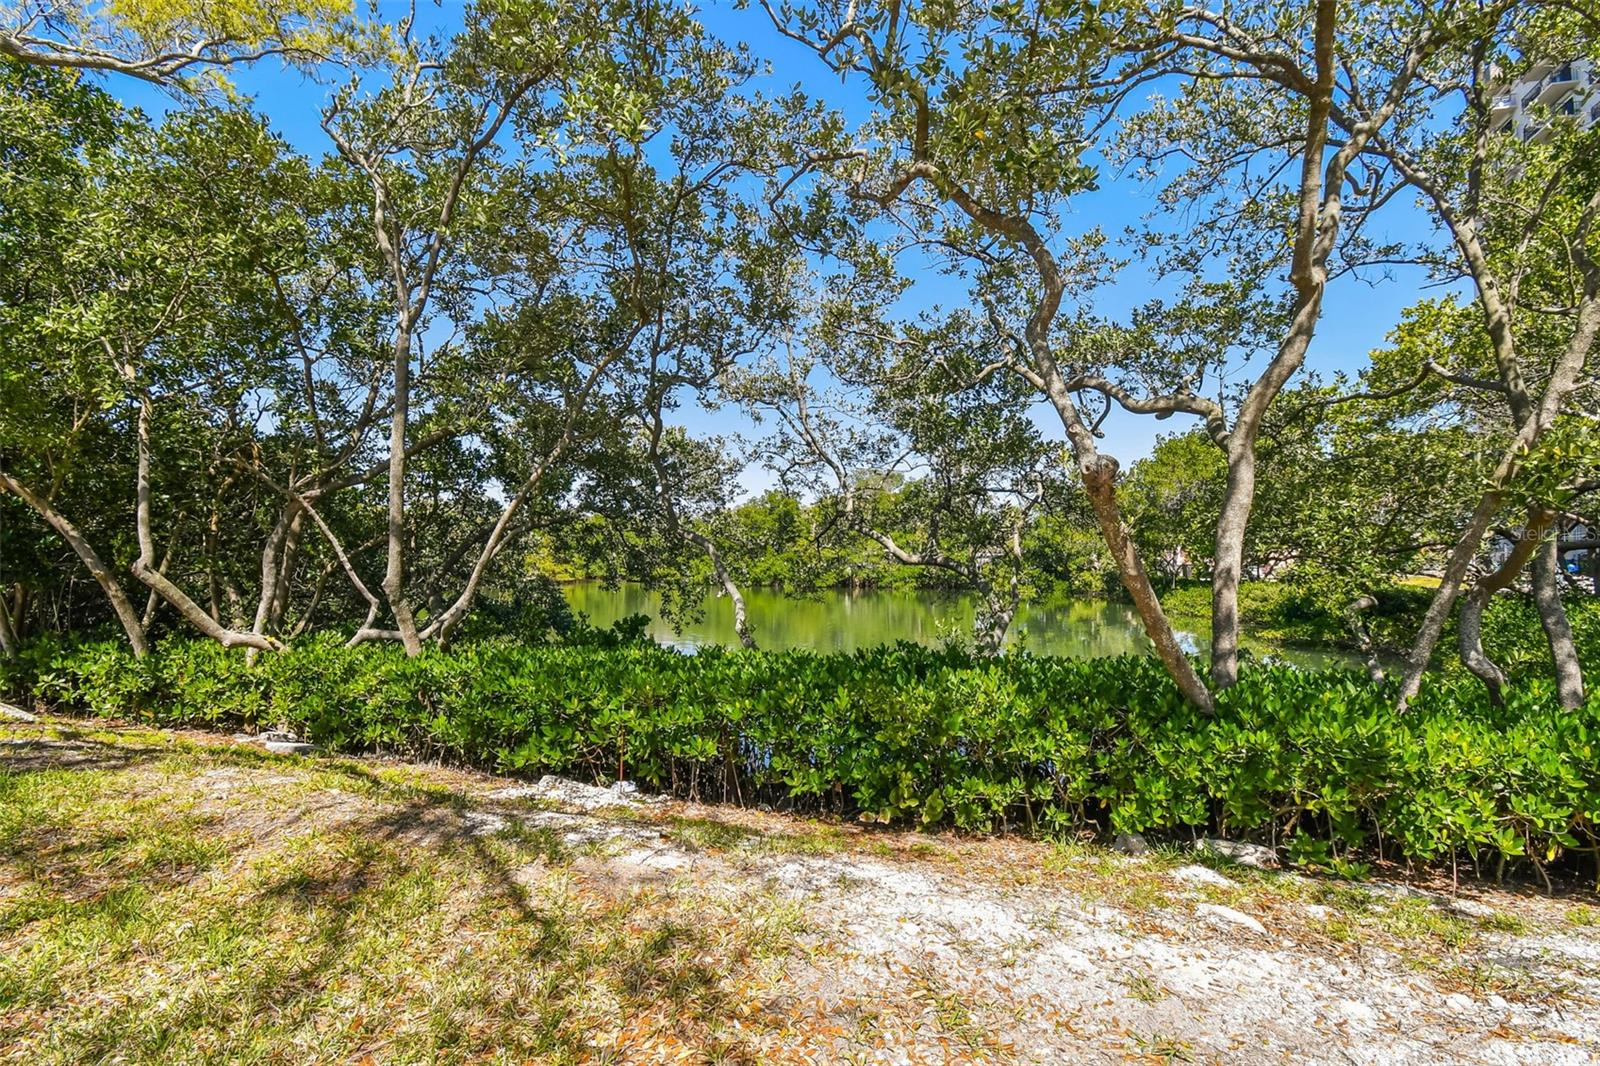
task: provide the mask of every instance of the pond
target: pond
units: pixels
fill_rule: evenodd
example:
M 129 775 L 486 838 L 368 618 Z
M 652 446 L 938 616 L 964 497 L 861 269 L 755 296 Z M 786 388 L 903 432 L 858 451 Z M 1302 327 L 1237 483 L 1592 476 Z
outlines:
M 766 588 L 745 591 L 749 619 L 760 647 L 771 650 L 804 649 L 841 652 L 902 640 L 934 645 L 951 636 L 970 638 L 975 602 L 971 595 L 922 591 L 830 591 L 804 596 L 790 596 Z M 1010 643 L 1042 655 L 1089 657 L 1151 652 L 1151 647 L 1131 606 L 1092 599 L 1053 599 L 1022 606 L 1010 633 Z M 601 582 L 585 581 L 563 586 L 569 604 L 602 628 L 627 615 L 644 614 L 651 618 L 649 633 L 660 643 L 686 650 L 717 644 L 735 646 L 731 602 L 708 591 L 702 617 L 677 632 L 661 616 L 659 594 L 633 583 L 609 590 Z M 1360 665 L 1356 657 L 1343 651 L 1274 645 L 1245 636 L 1242 643 L 1258 656 L 1273 656 L 1307 668 Z M 1210 639 L 1207 619 L 1174 620 L 1186 648 L 1204 655 Z

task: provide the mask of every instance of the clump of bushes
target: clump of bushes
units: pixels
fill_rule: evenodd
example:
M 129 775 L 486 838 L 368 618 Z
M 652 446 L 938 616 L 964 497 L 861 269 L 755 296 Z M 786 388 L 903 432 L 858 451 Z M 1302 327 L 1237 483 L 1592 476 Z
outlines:
M 1576 712 L 1563 712 L 1538 678 L 1518 686 L 1501 708 L 1490 707 L 1476 682 L 1436 681 L 1403 717 L 1393 714 L 1391 692 L 1355 673 L 1253 665 L 1207 719 L 1185 704 L 1153 658 L 1065 659 L 1018 654 L 991 660 L 906 644 L 844 654 L 703 651 L 695 656 L 628 641 L 579 648 L 478 640 L 408 659 L 395 646 L 346 647 L 315 638 L 253 664 L 210 643 L 171 641 L 140 661 L 115 644 L 37 645 L 5 669 L 4 685 L 63 709 L 170 725 L 232 728 L 285 723 L 326 748 L 447 759 L 506 771 L 555 772 L 604 781 L 626 776 L 677 794 L 968 829 L 1012 828 L 1252 835 L 1285 846 L 1297 860 L 1335 866 L 1368 857 L 1537 864 L 1600 851 L 1600 697 Z
M 1353 595 L 1352 586 L 1291 578 L 1287 580 L 1245 582 L 1240 586 L 1239 607 L 1241 621 L 1251 636 L 1280 643 L 1356 647 L 1346 610 Z M 1508 675 L 1549 673 L 1552 668 L 1550 652 L 1531 597 L 1510 591 L 1492 598 L 1482 620 L 1484 648 Z M 1389 655 L 1406 652 L 1434 595 L 1433 588 L 1388 582 L 1364 589 L 1377 602 L 1360 616 L 1374 642 Z M 1569 595 L 1565 605 L 1581 661 L 1600 663 L 1600 597 Z M 1188 582 L 1162 594 L 1162 605 L 1173 617 L 1209 624 L 1212 596 L 1209 582 Z M 1452 615 L 1436 653 L 1438 667 L 1451 672 L 1462 671 L 1456 652 L 1456 624 Z

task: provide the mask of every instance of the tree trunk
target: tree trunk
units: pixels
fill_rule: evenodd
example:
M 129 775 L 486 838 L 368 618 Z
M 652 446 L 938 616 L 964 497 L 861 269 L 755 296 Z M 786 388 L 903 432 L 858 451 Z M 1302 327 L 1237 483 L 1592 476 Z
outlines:
M 1219 691 L 1237 683 L 1240 629 L 1238 598 L 1242 579 L 1245 541 L 1253 506 L 1257 466 L 1256 443 L 1268 408 L 1304 361 L 1315 332 L 1326 283 L 1326 250 L 1315 253 L 1303 276 L 1298 270 L 1293 278 L 1298 291 L 1294 319 L 1273 360 L 1247 394 L 1235 424 L 1223 443 L 1227 459 L 1227 477 L 1216 528 L 1212 585 L 1213 590 L 1210 676 L 1213 689 Z M 1330 190 L 1328 212 L 1332 220 L 1324 223 L 1337 228 L 1337 198 Z M 1316 234 L 1314 209 L 1310 234 Z M 1321 141 L 1314 136 L 1310 142 L 1320 147 Z
M 1486 686 L 1492 704 L 1497 707 L 1503 704 L 1504 674 L 1483 649 L 1481 635 L 1481 621 L 1483 612 L 1492 593 L 1479 584 L 1461 598 L 1458 623 L 1458 647 L 1462 664 Z
M 1421 678 L 1429 666 L 1433 652 L 1477 548 L 1488 529 L 1499 506 L 1501 495 L 1498 490 L 1489 490 L 1484 493 L 1448 561 L 1439 586 L 1420 627 L 1405 665 L 1397 709 L 1403 712 L 1419 689 Z
M 303 508 L 291 499 L 283 508 L 263 548 L 261 559 L 261 586 L 251 631 L 257 634 L 270 634 L 274 632 L 281 598 L 280 586 L 285 577 L 285 572 L 289 563 L 289 542 L 303 520 Z
M 9 613 L 9 619 L 13 635 L 20 644 L 27 639 L 28 629 L 28 609 L 31 603 L 26 585 L 19 582 L 13 587 Z
M 1252 440 L 1241 452 L 1237 460 L 1230 454 L 1226 485 L 1216 528 L 1212 589 L 1211 683 L 1218 690 L 1236 684 L 1238 676 L 1238 655 L 1240 631 L 1238 601 L 1242 570 L 1245 535 L 1253 502 L 1256 460 Z
M 0 486 L 16 495 L 37 512 L 73 549 L 102 589 L 123 627 L 136 656 L 144 656 L 148 649 L 145 632 L 139 616 L 120 584 L 98 554 L 75 526 L 48 503 L 9 475 L 0 470 Z
M 1534 601 L 1552 653 L 1559 703 L 1563 708 L 1574 709 L 1581 707 L 1585 699 L 1584 681 L 1568 618 L 1562 602 L 1560 588 L 1560 550 L 1557 538 L 1552 538 L 1542 545 L 1533 558 L 1533 585 Z
M 1116 461 L 1109 457 L 1096 455 L 1093 460 L 1082 464 L 1084 484 L 1107 545 L 1117 565 L 1123 584 L 1131 598 L 1158 656 L 1186 698 L 1208 715 L 1215 713 L 1213 697 L 1178 642 L 1121 516 L 1115 493 Z
M 985 598 L 985 607 L 981 617 L 975 618 L 975 642 L 982 653 L 989 656 L 998 656 L 1004 652 L 1006 640 L 1021 601 L 1021 572 L 1023 564 L 1022 526 L 1020 521 L 1012 525 L 1007 543 L 1008 563 L 1003 587 L 996 587 L 994 582 L 982 579 L 981 565 L 975 556 L 971 565 L 979 587 Z
M 1458 644 L 1462 663 L 1487 686 L 1492 701 L 1497 707 L 1502 703 L 1505 675 L 1484 651 L 1481 639 L 1481 617 L 1489 602 L 1496 593 L 1510 586 L 1537 550 L 1556 515 L 1546 509 L 1530 507 L 1524 529 L 1507 558 L 1493 572 L 1482 577 L 1461 601 Z
M 278 519 L 268 536 L 262 551 L 260 586 L 257 606 L 252 624 L 251 632 L 258 635 L 275 633 L 274 609 L 279 599 L 279 585 L 284 575 L 285 565 L 283 558 L 291 529 L 301 516 L 302 508 L 291 499 L 282 509 Z M 258 653 L 254 647 L 246 652 L 247 661 L 253 664 Z
M 1358 645 L 1365 657 L 1368 676 L 1373 682 L 1382 682 L 1385 678 L 1385 672 L 1379 659 L 1368 628 L 1363 617 L 1364 612 L 1370 610 L 1378 604 L 1376 600 L 1371 594 L 1363 594 L 1351 602 L 1346 609 L 1347 623 Z
M 749 650 L 755 650 L 757 646 L 747 615 L 746 603 L 737 585 L 729 579 L 723 584 L 733 606 L 735 630 L 741 646 Z
M 20 646 L 20 640 L 12 623 L 10 612 L 4 595 L 0 593 L 0 654 L 7 658 L 15 658 Z
M 1327 263 L 1340 227 L 1344 174 L 1362 145 L 1376 132 L 1392 102 L 1361 124 L 1328 162 L 1324 159 L 1336 80 L 1335 34 L 1338 11 L 1337 0 L 1317 0 L 1314 22 L 1315 83 L 1308 89 L 1305 134 L 1300 150 L 1301 170 L 1289 279 L 1295 291 L 1294 314 L 1275 355 L 1246 395 L 1232 430 L 1223 442 L 1228 462 L 1227 481 L 1216 528 L 1210 673 L 1214 690 L 1226 689 L 1237 682 L 1239 637 L 1238 599 L 1245 537 L 1253 505 L 1256 474 L 1256 442 L 1269 407 L 1304 362 L 1317 325 L 1327 281 Z
M 147 394 L 140 396 L 137 423 L 136 524 L 139 553 L 131 568 L 135 576 L 148 587 L 157 592 L 193 626 L 227 648 L 239 646 L 278 651 L 283 647 L 270 637 L 223 627 L 154 566 L 155 549 L 151 529 L 151 488 L 149 474 L 149 445 L 151 402 Z
M 405 595 L 404 550 L 405 518 L 404 484 L 406 459 L 406 438 L 409 413 L 409 392 L 411 329 L 408 310 L 403 309 L 395 338 L 393 367 L 394 385 L 393 411 L 391 418 L 387 523 L 387 559 L 382 588 L 395 621 L 398 634 L 408 656 L 420 655 L 421 645 L 413 613 Z
M 269 621 L 269 632 L 275 635 L 281 633 L 283 624 L 293 592 L 300 563 L 300 553 L 305 527 L 305 515 L 302 509 L 296 513 L 289 530 L 283 552 L 276 594 L 273 601 Z
M 161 571 L 165 573 L 170 566 L 182 529 L 183 523 L 181 517 L 173 525 L 173 532 L 164 552 L 160 566 Z M 160 601 L 154 590 L 150 590 L 147 595 L 146 602 L 141 618 L 141 626 L 147 632 L 152 624 L 157 606 Z
M 705 552 L 712 564 L 716 578 L 729 598 L 733 608 L 735 632 L 743 648 L 754 651 L 757 647 L 747 615 L 746 603 L 741 591 L 726 566 L 719 549 L 710 537 L 684 528 L 683 535 L 688 541 L 698 546 Z
M 984 591 L 984 606 L 975 619 L 974 629 L 975 645 L 980 655 L 991 657 L 1001 655 L 1020 600 L 1014 587 L 1004 592 L 991 587 Z

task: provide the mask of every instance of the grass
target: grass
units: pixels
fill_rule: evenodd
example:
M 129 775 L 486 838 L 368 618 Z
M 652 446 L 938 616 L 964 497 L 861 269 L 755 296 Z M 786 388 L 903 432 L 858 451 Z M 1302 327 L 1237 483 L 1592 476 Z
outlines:
M 819 824 L 802 826 L 796 830 L 787 832 L 762 832 L 742 825 L 714 819 L 676 816 L 669 819 L 664 829 L 666 837 L 677 845 L 693 851 L 730 852 L 757 855 L 820 855 L 836 853 L 846 847 L 846 839 L 837 827 Z
M 1155 1034 L 1147 1038 L 1135 1036 L 1135 1043 L 1143 1050 L 1144 1061 L 1163 1064 L 1190 1063 L 1194 1061 L 1193 1046 L 1192 1042 L 1160 1034 Z
M 1128 990 L 1131 997 L 1141 1003 L 1154 1004 L 1167 997 L 1170 993 L 1148 974 L 1141 974 L 1130 971 L 1118 979 L 1118 983 Z
M 801 919 L 794 905 L 753 892 L 715 897 L 647 888 L 621 896 L 587 890 L 556 833 L 513 822 L 501 833 L 472 837 L 448 816 L 471 807 L 470 799 L 401 770 L 377 770 L 355 762 L 268 760 L 245 749 L 172 743 L 169 737 L 131 732 L 114 746 L 105 734 L 57 729 L 53 738 L 82 746 L 93 758 L 70 767 L 29 764 L 0 772 L 0 1045 L 29 1063 L 140 1062 L 597 1062 L 686 1055 L 686 1061 L 748 1062 L 775 1021 L 757 1008 L 795 944 Z
M 962 1047 L 967 1061 L 987 1061 L 995 1055 L 1006 1059 L 1008 1049 L 977 1020 L 974 1008 L 960 993 L 952 989 L 929 967 L 920 967 L 912 974 L 913 998 L 922 1003 L 931 1016 L 939 1032 Z
M 1570 982 L 1538 976 L 1523 969 L 1484 962 L 1462 962 L 1440 968 L 1435 975 L 1437 986 L 1450 991 L 1460 991 L 1479 998 L 1493 994 L 1511 1002 L 1539 1005 L 1559 1005 L 1573 997 L 1574 991 Z

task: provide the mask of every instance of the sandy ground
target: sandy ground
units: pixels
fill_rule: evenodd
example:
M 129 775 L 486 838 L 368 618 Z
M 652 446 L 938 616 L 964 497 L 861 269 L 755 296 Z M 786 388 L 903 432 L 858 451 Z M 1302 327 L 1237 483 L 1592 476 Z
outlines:
M 592 875 L 625 885 L 685 890 L 757 882 L 801 901 L 822 950 L 815 962 L 790 968 L 786 997 L 819 1022 L 807 1040 L 818 1061 L 918 1062 L 970 1058 L 1049 1063 L 1154 1062 L 1427 1064 L 1447 1062 L 1554 1064 L 1600 1062 L 1600 930 L 1563 921 L 1564 903 L 1484 889 L 1466 899 L 1406 886 L 1339 888 L 1346 901 L 1365 894 L 1360 913 L 1379 919 L 1396 898 L 1449 916 L 1487 919 L 1472 952 L 1451 960 L 1449 979 L 1439 980 L 1385 935 L 1380 920 L 1345 944 L 1329 941 L 1322 928 L 1335 913 L 1328 905 L 1300 901 L 1306 880 L 1292 873 L 1265 875 L 1101 853 L 1090 872 L 1027 877 L 1029 843 L 991 849 L 976 841 L 930 858 L 897 852 L 884 859 L 852 852 L 805 856 L 762 855 L 758 844 L 717 853 L 683 849 L 645 823 L 608 819 L 618 808 L 607 791 L 553 781 L 543 795 L 560 798 L 563 810 L 513 816 L 561 830 L 571 842 L 608 841 L 608 853 L 591 864 Z M 1154 876 L 1168 883 L 1150 904 L 1132 908 L 1099 901 L 1120 874 L 1128 881 Z M 743 815 L 746 822 L 781 831 L 784 818 Z M 1457 989 L 1476 969 L 1489 976 L 1477 992 Z M 1229 906 L 1209 901 L 1243 891 L 1255 902 Z M 1495 935 L 1496 924 L 1555 929 Z M 1252 894 L 1236 877 L 1246 874 L 1262 889 Z M 1498 980 L 1515 998 L 1489 990 Z M 931 1004 L 933 1017 L 907 1005 Z M 701 808 L 698 816 L 734 815 Z

